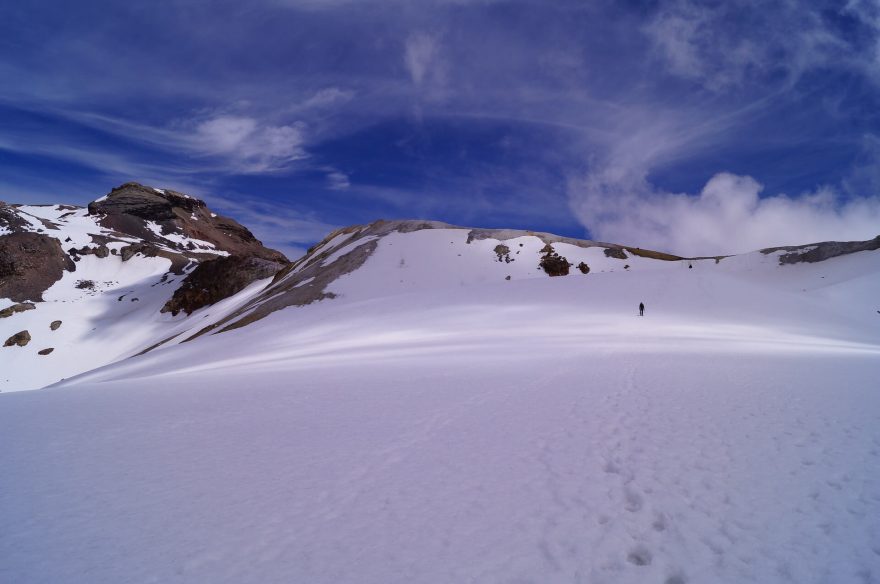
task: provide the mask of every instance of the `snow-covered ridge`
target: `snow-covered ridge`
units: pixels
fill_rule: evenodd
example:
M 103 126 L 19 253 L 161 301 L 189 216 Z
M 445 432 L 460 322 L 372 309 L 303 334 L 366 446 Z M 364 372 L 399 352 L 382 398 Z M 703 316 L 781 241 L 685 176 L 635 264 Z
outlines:
M 280 253 L 264 248 L 246 229 L 233 220 L 213 214 L 202 201 L 174 191 L 127 183 L 83 208 L 69 205 L 11 205 L 0 202 L 0 314 L 11 313 L 0 319 L 0 343 L 12 338 L 29 339 L 24 346 L 0 346 L 0 391 L 36 388 L 139 352 L 189 326 L 205 326 L 219 306 L 200 311 L 197 318 L 173 318 L 160 313 L 180 285 L 205 261 L 231 256 L 260 258 L 262 272 L 239 279 L 233 291 L 246 294 L 253 281 L 272 274 L 287 262 Z M 224 297 L 215 295 L 212 304 Z
M 186 316 L 159 312 L 175 287 L 197 298 L 213 271 L 259 258 L 225 257 L 188 267 L 175 275 L 166 257 L 87 254 L 36 302 L 0 316 L 5 333 L 29 322 L 30 344 L 0 349 L 0 378 L 7 391 L 108 363 L 42 391 L 0 396 L 1 482 L 0 579 L 18 582 L 233 581 L 341 583 L 554 582 L 870 583 L 878 572 L 880 496 L 880 305 L 880 253 L 871 242 L 773 250 L 720 258 L 677 258 L 633 248 L 525 232 L 476 230 L 429 222 L 380 222 L 338 230 L 283 270 Z M 782 261 L 786 255 L 839 250 L 821 261 Z M 44 357 L 35 352 L 50 342 L 56 350 Z M 87 287 L 77 280 L 84 272 L 95 276 Z
M 387 298 L 461 294 L 478 296 L 488 289 L 504 297 L 531 281 L 562 282 L 589 291 L 608 281 L 630 282 L 637 290 L 640 282 L 657 277 L 751 280 L 788 292 L 831 285 L 826 274 L 817 280 L 785 258 L 817 249 L 831 249 L 830 244 L 762 251 L 733 257 L 685 258 L 630 246 L 561 237 L 532 231 L 475 229 L 428 221 L 382 221 L 336 230 L 286 268 L 274 251 L 263 248 L 245 228 L 210 211 L 202 201 L 165 188 L 160 190 L 129 183 L 84 208 L 61 205 L 0 207 L 0 227 L 57 241 L 73 270 L 65 273 L 59 265 L 58 279 L 41 298 L 20 296 L 0 301 L 0 311 L 16 302 L 37 301 L 34 308 L 0 320 L 0 336 L 4 339 L 26 329 L 33 338 L 27 346 L 0 350 L 0 360 L 26 357 L 0 381 L 2 391 L 35 387 L 138 353 L 252 325 L 284 309 L 328 303 L 341 305 Z M 821 263 L 851 266 L 844 274 L 833 270 L 839 283 L 858 276 L 864 264 L 840 260 L 865 253 L 875 258 L 869 241 L 863 245 L 837 244 L 832 248 L 845 256 Z M 80 323 L 50 331 L 49 323 L 64 319 Z M 111 340 L 100 331 L 123 330 L 127 335 Z M 221 262 L 203 263 L 210 258 L 226 258 Z
M 781 248 L 737 256 L 684 258 L 670 254 L 631 246 L 562 237 L 547 233 L 504 229 L 475 229 L 428 221 L 379 221 L 366 225 L 351 226 L 334 232 L 277 275 L 272 284 L 227 318 L 200 333 L 227 330 L 247 325 L 289 306 L 303 306 L 322 300 L 349 301 L 458 288 L 553 277 L 593 280 L 599 275 L 617 273 L 637 274 L 650 271 L 709 270 L 722 274 L 734 273 L 743 274 L 759 269 L 769 279 L 789 279 L 792 286 L 800 285 L 792 270 L 780 271 L 782 264 L 789 264 L 793 253 L 801 253 L 799 248 Z M 850 245 L 844 255 L 866 246 Z M 826 247 L 832 244 L 816 244 L 807 248 Z

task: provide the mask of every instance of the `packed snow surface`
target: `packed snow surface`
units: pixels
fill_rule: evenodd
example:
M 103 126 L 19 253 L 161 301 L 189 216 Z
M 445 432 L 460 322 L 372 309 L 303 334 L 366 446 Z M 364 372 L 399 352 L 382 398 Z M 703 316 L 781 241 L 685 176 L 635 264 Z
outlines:
M 600 248 L 557 249 L 587 262 L 592 272 L 548 279 L 521 257 L 537 253 L 535 237 L 507 243 L 516 261 L 493 260 L 496 240 L 465 242 L 439 230 L 382 238 L 365 265 L 329 286 L 337 298 L 278 312 L 250 325 L 118 362 L 44 390 L 0 395 L 0 582 L 78 582 L 537 583 L 860 583 L 880 581 L 880 316 L 877 312 L 880 253 L 863 252 L 815 264 L 778 265 L 774 253 L 691 263 L 607 258 Z M 463 249 L 488 253 L 488 265 Z

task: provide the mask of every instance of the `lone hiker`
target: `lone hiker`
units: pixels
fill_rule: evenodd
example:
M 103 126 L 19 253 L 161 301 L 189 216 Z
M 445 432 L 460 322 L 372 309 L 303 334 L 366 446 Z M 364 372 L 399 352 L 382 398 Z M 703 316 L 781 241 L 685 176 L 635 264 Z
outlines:
M 639 308 L 640 316 L 644 316 L 644 311 L 645 307 L 644 303 L 640 303 L 639 306 Z

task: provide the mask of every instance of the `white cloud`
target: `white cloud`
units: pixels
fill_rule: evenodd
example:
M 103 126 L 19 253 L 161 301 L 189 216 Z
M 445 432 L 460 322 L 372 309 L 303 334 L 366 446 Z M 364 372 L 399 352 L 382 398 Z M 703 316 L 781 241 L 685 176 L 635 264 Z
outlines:
M 298 124 L 273 126 L 259 123 L 256 119 L 248 117 L 221 115 L 198 123 L 188 143 L 191 149 L 200 154 L 220 155 L 229 159 L 239 172 L 266 172 L 282 168 L 291 162 L 305 158 L 303 126 Z
M 328 87 L 318 91 L 304 102 L 303 107 L 308 108 L 316 108 L 325 107 L 342 104 L 351 100 L 355 96 L 353 91 L 336 87 Z
M 822 11 L 796 2 L 777 3 L 762 9 L 761 19 L 750 18 L 755 8 L 752 2 L 734 0 L 718 3 L 708 3 L 691 0 L 679 0 L 666 3 L 641 30 L 655 48 L 657 58 L 672 75 L 695 81 L 712 92 L 721 92 L 743 85 L 751 79 L 774 78 L 791 85 L 807 70 L 832 64 L 865 71 L 878 63 L 875 56 L 865 55 L 828 26 Z M 844 10 L 867 24 L 872 13 L 863 8 L 865 2 L 851 2 Z
M 697 195 L 669 193 L 652 189 L 643 178 L 600 172 L 572 184 L 572 208 L 597 239 L 649 248 L 689 256 L 741 253 L 774 246 L 801 244 L 832 240 L 867 240 L 880 234 L 880 197 L 844 199 L 839 193 L 827 188 L 795 197 L 782 194 L 760 198 L 763 186 L 751 177 L 720 173 L 711 178 Z
M 413 82 L 416 86 L 420 86 L 425 82 L 428 77 L 432 67 L 436 65 L 438 58 L 439 45 L 437 40 L 434 36 L 423 33 L 413 33 L 407 39 L 405 45 L 404 58 L 404 62 Z
M 327 173 L 327 179 L 328 187 L 333 190 L 347 190 L 351 185 L 349 176 L 344 173 L 337 170 L 333 170 Z

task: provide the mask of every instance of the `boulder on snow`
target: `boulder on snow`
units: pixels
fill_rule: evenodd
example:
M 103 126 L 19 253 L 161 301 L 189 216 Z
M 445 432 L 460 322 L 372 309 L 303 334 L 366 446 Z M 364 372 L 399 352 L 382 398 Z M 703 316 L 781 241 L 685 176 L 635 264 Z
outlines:
M 0 298 L 8 298 L 17 302 L 23 302 L 28 300 L 42 301 L 42 295 L 49 287 L 60 279 L 64 271 L 75 271 L 75 265 L 63 250 L 59 240 L 43 234 L 30 232 L 20 232 L 0 236 Z
M 0 311 L 0 318 L 6 318 L 11 316 L 16 313 L 23 312 L 28 310 L 32 310 L 37 307 L 32 303 L 26 302 L 28 303 L 18 303 L 4 309 Z
M 5 342 L 3 346 L 7 347 L 16 345 L 20 347 L 24 347 L 31 341 L 31 337 L 28 331 L 24 330 L 17 333 L 8 338 Z
M 624 260 L 628 258 L 628 257 L 622 248 L 611 248 L 607 247 L 603 250 L 606 257 Z
M 514 261 L 510 256 L 510 248 L 503 244 L 499 244 L 494 248 L 494 252 L 497 257 L 497 261 L 509 263 Z
M 580 262 L 577 266 L 577 267 L 583 274 L 587 274 L 591 271 L 590 270 L 589 266 L 584 262 Z
M 58 329 L 62 324 L 62 320 L 54 320 L 50 325 L 50 329 L 54 331 Z
M 94 255 L 99 258 L 107 258 L 110 254 L 110 250 L 105 244 L 100 244 L 95 247 L 84 246 L 78 249 L 72 247 L 68 252 L 70 256 Z
M 55 348 L 48 348 L 38 351 L 38 355 L 42 355 L 44 356 L 49 354 L 53 352 Z
M 571 264 L 567 259 L 559 255 L 550 244 L 546 244 L 541 252 L 545 254 L 540 261 L 540 267 L 551 277 L 568 275 Z

